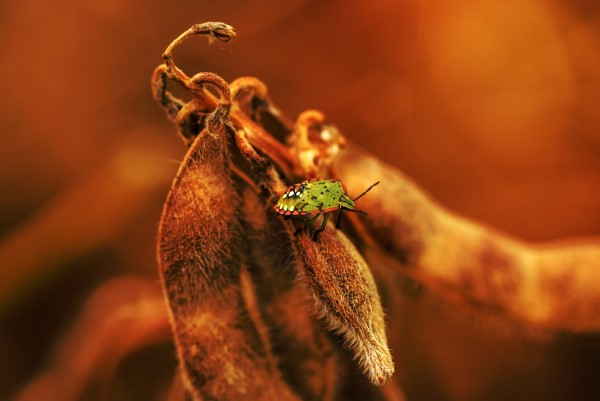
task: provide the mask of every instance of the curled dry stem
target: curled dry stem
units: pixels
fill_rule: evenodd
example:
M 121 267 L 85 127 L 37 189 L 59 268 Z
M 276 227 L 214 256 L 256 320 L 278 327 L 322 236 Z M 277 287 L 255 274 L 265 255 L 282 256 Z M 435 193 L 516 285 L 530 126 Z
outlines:
M 154 98 L 165 111 L 169 119 L 173 121 L 179 128 L 179 132 L 186 144 L 189 146 L 201 128 L 201 124 L 197 123 L 200 115 L 205 115 L 216 107 L 219 102 L 211 93 L 205 90 L 204 84 L 208 83 L 214 85 L 218 89 L 220 96 L 220 103 L 231 103 L 231 94 L 228 84 L 217 74 L 207 72 L 199 73 L 191 78 L 176 65 L 172 57 L 173 50 L 189 37 L 196 35 L 208 36 L 210 42 L 217 40 L 221 42 L 228 42 L 236 37 L 235 30 L 229 25 L 218 22 L 208 22 L 195 25 L 171 42 L 163 54 L 164 64 L 156 68 L 151 77 L 151 85 Z M 237 128 L 245 127 L 249 140 L 260 149 L 271 159 L 275 161 L 282 172 L 287 176 L 292 176 L 294 159 L 287 148 L 266 132 L 241 110 L 238 108 L 230 115 L 231 123 Z M 265 86 L 259 80 L 251 78 L 245 78 L 233 84 L 232 88 L 236 96 L 240 91 L 252 92 L 252 98 L 260 99 L 262 103 L 278 122 L 284 120 L 277 108 L 269 102 Z M 166 90 L 167 79 L 172 79 L 195 97 L 187 104 Z
M 245 130 L 241 129 L 236 131 L 236 144 L 240 152 L 249 164 L 252 171 L 257 177 L 260 187 L 265 194 L 270 204 L 274 202 L 279 194 L 284 191 L 286 187 L 279 177 L 273 166 L 269 160 L 259 155 L 249 142 Z
M 291 151 L 297 161 L 297 173 L 302 176 L 307 177 L 327 177 L 331 175 L 330 168 L 339 153 L 346 145 L 346 141 L 344 137 L 334 125 L 326 119 L 325 115 L 321 112 L 316 110 L 309 110 L 302 113 L 298 118 L 293 132 L 288 139 Z
M 223 23 L 217 22 L 205 22 L 207 23 L 196 24 L 183 33 L 173 41 L 169 45 L 162 56 L 165 61 L 166 70 L 166 74 L 168 78 L 173 80 L 192 93 L 200 95 L 203 90 L 202 83 L 189 78 L 184 72 L 175 65 L 172 54 L 174 48 L 178 46 L 186 39 L 194 35 L 208 36 L 209 44 L 216 40 L 223 42 L 228 42 L 236 37 L 236 33 L 233 27 Z M 219 89 L 223 92 L 227 85 L 225 82 L 225 86 Z M 230 103 L 232 99 L 227 99 Z M 215 75 L 211 73 L 202 73 Z
M 236 37 L 235 30 L 229 25 L 216 22 L 208 22 L 193 26 L 171 42 L 163 54 L 165 64 L 156 68 L 151 77 L 151 86 L 154 99 L 158 102 L 165 111 L 169 119 L 177 125 L 181 136 L 186 144 L 190 145 L 199 130 L 199 125 L 196 121 L 199 115 L 205 115 L 219 104 L 231 104 L 231 97 L 227 83 L 219 75 L 209 72 L 197 74 L 191 78 L 175 65 L 172 54 L 174 49 L 190 36 L 197 35 L 207 36 L 210 42 L 216 40 L 227 42 Z M 173 80 L 193 95 L 194 99 L 187 103 L 179 99 L 167 91 L 167 79 Z M 206 83 L 214 85 L 217 89 L 220 97 L 218 101 L 203 89 Z

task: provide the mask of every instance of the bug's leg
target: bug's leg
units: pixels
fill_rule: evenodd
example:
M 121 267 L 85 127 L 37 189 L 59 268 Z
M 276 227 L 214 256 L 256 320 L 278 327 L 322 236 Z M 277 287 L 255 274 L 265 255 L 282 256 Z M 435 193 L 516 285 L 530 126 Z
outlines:
M 335 228 L 338 229 L 339 229 L 341 222 L 341 218 L 343 213 L 343 209 L 340 208 L 340 209 L 337 220 L 336 221 Z
M 309 220 L 301 227 L 295 230 L 294 235 L 295 237 L 300 232 L 307 228 L 314 223 L 319 216 L 319 214 L 314 214 L 316 215 Z
M 325 213 L 324 216 L 323 221 L 320 228 L 316 231 L 314 233 L 312 237 L 313 241 L 317 241 L 316 240 L 319 234 L 325 230 L 329 217 L 329 213 Z

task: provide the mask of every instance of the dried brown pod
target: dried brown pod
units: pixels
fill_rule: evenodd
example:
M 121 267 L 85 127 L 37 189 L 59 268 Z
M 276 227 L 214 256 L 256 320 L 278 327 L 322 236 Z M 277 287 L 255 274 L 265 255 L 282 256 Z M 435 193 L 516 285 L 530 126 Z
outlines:
M 287 387 L 275 378 L 276 373 L 263 357 L 268 352 L 248 315 L 244 313 L 246 270 L 245 260 L 239 257 L 241 246 L 241 227 L 238 219 L 241 202 L 232 182 L 228 139 L 232 133 L 229 124 L 230 96 L 227 84 L 214 74 L 198 74 L 189 80 L 174 67 L 166 73 L 173 73 L 193 92 L 200 90 L 201 85 L 208 83 L 218 88 L 222 100 L 206 118 L 203 130 L 196 136 L 180 168 L 166 202 L 159 230 L 158 254 L 162 283 L 167 301 L 185 387 L 195 399 L 296 399 Z M 262 385 L 267 381 L 272 385 L 267 389 Z M 201 29 L 192 29 L 192 33 L 205 32 Z M 214 30 L 208 29 L 207 34 L 214 35 Z
M 199 397 L 203 395 L 233 397 L 234 391 L 219 393 L 207 378 L 215 375 L 219 365 L 232 364 L 237 374 L 251 377 L 257 383 L 262 381 L 256 375 L 263 371 L 276 375 L 277 366 L 272 355 L 270 329 L 262 320 L 260 311 L 282 302 L 283 294 L 268 301 L 264 296 L 265 290 L 255 291 L 254 283 L 264 281 L 264 272 L 254 272 L 253 265 L 270 269 L 276 268 L 265 255 L 250 251 L 258 245 L 256 240 L 244 249 L 243 240 L 256 224 L 256 219 L 248 219 L 243 223 L 240 193 L 243 185 L 256 188 L 255 179 L 266 195 L 260 206 L 253 202 L 252 215 L 258 214 L 257 209 L 270 210 L 270 204 L 285 186 L 270 160 L 258 155 L 246 137 L 252 137 L 260 145 L 271 142 L 261 128 L 241 119 L 230 121 L 231 96 L 227 85 L 215 74 L 201 73 L 189 78 L 175 66 L 170 54 L 174 46 L 191 34 L 211 35 L 214 30 L 208 23 L 195 26 L 175 40 L 165 53 L 165 65 L 158 68 L 153 77 L 153 94 L 178 126 L 184 140 L 192 144 L 175 180 L 166 203 L 159 234 L 159 258 L 163 285 L 170 309 L 182 372 L 189 391 Z M 274 253 L 296 261 L 293 267 L 307 272 L 306 281 L 328 326 L 341 334 L 373 383 L 382 384 L 393 374 L 393 362 L 386 341 L 383 314 L 374 281 L 365 262 L 341 233 L 329 234 L 317 242 L 293 235 L 294 226 L 272 213 L 266 215 L 267 239 L 281 234 L 272 225 L 286 227 L 283 236 L 290 245 Z M 248 78 L 234 82 L 237 110 L 245 109 L 255 121 L 266 113 L 278 121 L 279 112 L 268 100 L 265 87 L 259 81 Z M 189 322 L 199 321 L 197 314 L 201 311 L 203 319 L 218 314 L 226 317 L 228 308 L 248 315 L 251 322 L 247 327 L 232 316 L 220 327 L 232 343 L 230 353 L 223 352 L 222 338 L 216 339 L 210 328 L 216 322 L 206 322 L 205 330 Z M 235 347 L 257 341 L 261 346 L 261 352 L 249 359 L 263 364 L 259 367 L 242 358 L 233 363 Z M 190 91 L 195 98 L 187 104 L 173 98 L 166 90 L 166 76 Z M 299 358 L 294 362 L 300 365 L 307 360 L 320 360 L 328 367 L 330 357 L 323 353 L 327 340 L 321 337 L 319 349 L 313 347 L 309 357 Z M 232 160 L 227 145 L 238 125 L 242 127 L 235 132 L 237 150 L 246 160 L 247 166 L 241 166 Z M 221 96 L 221 100 L 210 114 L 205 115 L 205 106 L 213 104 L 212 97 L 202 88 L 202 84 L 214 84 Z M 322 336 L 318 324 L 310 314 L 304 318 L 307 333 L 303 337 L 317 339 Z M 276 146 L 269 154 L 285 172 L 285 165 L 276 161 L 292 157 L 285 154 L 278 158 Z M 193 133 L 194 124 L 184 124 L 192 117 L 196 119 L 196 126 L 205 125 L 199 134 Z M 228 305 L 220 305 L 218 313 L 213 298 L 226 303 L 221 294 L 227 290 Z M 328 399 L 333 393 L 333 385 L 327 385 L 319 392 L 331 395 L 318 397 Z M 241 382 L 236 391 L 248 395 L 250 384 Z M 308 123 L 302 121 L 296 126 L 306 135 Z M 237 295 L 246 302 L 240 311 L 240 303 L 231 302 Z M 319 390 L 314 386 L 303 386 L 312 391 L 311 399 Z M 235 336 L 236 330 L 246 331 L 246 338 Z M 311 306 L 300 303 L 300 307 L 305 315 Z M 290 324 L 290 317 L 286 315 L 287 323 L 279 322 L 280 328 Z M 332 368 L 325 368 L 329 376 L 336 363 L 332 358 Z M 237 185 L 232 178 L 234 172 L 241 180 Z M 253 109 L 253 104 L 263 108 L 262 114 Z M 263 100 L 258 103 L 247 102 L 249 98 Z M 272 394 L 285 394 L 285 390 L 279 389 Z M 262 237 L 254 230 L 253 238 Z M 291 286 L 297 292 L 303 289 Z M 259 308 L 256 303 L 263 300 Z
M 158 246 L 161 269 L 161 278 L 168 304 L 182 372 L 187 390 L 197 399 L 295 399 L 284 384 L 278 384 L 273 366 L 266 364 L 263 356 L 268 353 L 249 316 L 244 313 L 243 306 L 248 297 L 242 294 L 249 291 L 244 285 L 248 280 L 244 260 L 238 257 L 241 249 L 241 229 L 238 218 L 240 211 L 240 199 L 234 188 L 229 167 L 227 112 L 228 104 L 220 104 L 207 119 L 207 126 L 195 139 L 181 167 L 167 200 L 161 221 Z M 272 385 L 267 389 L 261 384 L 268 381 Z
M 375 281 L 365 261 L 342 232 L 327 230 L 316 240 L 305 231 L 296 236 L 298 226 L 287 222 L 287 236 L 296 246 L 298 258 L 299 272 L 313 295 L 318 313 L 325 321 L 329 329 L 340 333 L 351 351 L 373 384 L 383 384 L 390 379 L 394 371 L 394 367 L 386 338 L 383 313 Z M 285 186 L 278 178 L 273 167 L 256 153 L 242 135 L 238 137 L 238 145 L 249 162 L 254 164 L 254 171 L 259 174 L 269 196 L 270 204 L 274 203 L 276 196 Z M 279 219 L 271 212 L 271 219 Z
M 156 69 L 152 79 L 153 93 L 190 148 L 169 194 L 159 233 L 159 263 L 186 388 L 196 399 L 274 399 L 335 400 L 346 394 L 369 394 L 368 399 L 402 399 L 402 392 L 395 381 L 381 387 L 339 380 L 345 371 L 354 369 L 348 354 L 356 358 L 372 384 L 383 384 L 393 376 L 393 364 L 385 333 L 383 307 L 369 264 L 375 267 L 377 275 L 391 282 L 381 284 L 393 313 L 398 313 L 396 293 L 398 277 L 410 276 L 424 283 L 433 293 L 463 309 L 552 330 L 596 330 L 598 326 L 597 304 L 600 298 L 596 274 L 600 253 L 597 239 L 580 245 L 556 244 L 538 247 L 523 243 L 447 211 L 400 172 L 348 143 L 320 111 L 304 112 L 294 126 L 271 101 L 265 84 L 254 78 L 241 78 L 228 86 L 217 74 L 201 73 L 190 78 L 175 66 L 170 53 L 174 46 L 193 34 L 212 35 L 220 28 L 217 40 L 233 38 L 233 29 L 217 22 L 197 25 L 175 40 L 165 53 L 165 64 Z M 293 236 L 301 222 L 284 220 L 270 209 L 279 195 L 289 185 L 316 175 L 331 176 L 345 181 L 349 189 L 363 188 L 380 179 L 386 191 L 376 191 L 361 200 L 361 208 L 369 212 L 369 217 L 351 216 L 350 239 L 330 225 L 316 241 L 307 232 Z M 167 79 L 173 79 L 193 96 L 189 102 L 180 101 L 166 90 Z M 204 84 L 213 84 L 220 94 L 220 100 L 204 89 Z M 578 296 L 562 303 L 565 291 L 575 291 Z
M 325 230 L 315 242 L 305 233 L 299 234 L 298 249 L 305 262 L 303 272 L 313 291 L 319 311 L 331 329 L 340 332 L 369 378 L 375 384 L 383 384 L 390 379 L 394 371 L 394 366 L 387 342 L 382 308 L 375 281 L 367 264 L 352 244 L 340 230 Z

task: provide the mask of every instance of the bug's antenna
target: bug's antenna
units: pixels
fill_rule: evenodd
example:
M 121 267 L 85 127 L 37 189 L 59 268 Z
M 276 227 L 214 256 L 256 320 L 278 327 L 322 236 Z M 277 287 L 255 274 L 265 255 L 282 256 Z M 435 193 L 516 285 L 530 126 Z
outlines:
M 377 182 L 373 184 L 368 188 L 361 194 L 352 201 L 354 201 L 358 200 L 360 198 L 370 191 L 371 189 L 380 183 L 380 181 L 377 181 Z

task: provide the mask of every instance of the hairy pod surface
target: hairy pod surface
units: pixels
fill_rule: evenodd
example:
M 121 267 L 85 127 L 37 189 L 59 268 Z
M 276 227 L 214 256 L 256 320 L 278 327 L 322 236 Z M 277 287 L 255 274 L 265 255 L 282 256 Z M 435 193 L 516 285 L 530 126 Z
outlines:
M 387 382 L 394 372 L 394 366 L 387 342 L 383 312 L 375 281 L 367 264 L 352 244 L 340 230 L 325 230 L 317 241 L 313 241 L 304 233 L 299 235 L 298 250 L 305 263 L 303 273 L 314 295 L 318 310 L 330 327 L 329 328 L 341 334 L 350 350 L 371 382 L 378 385 Z
M 158 244 L 158 254 L 162 284 L 167 300 L 185 386 L 196 400 L 256 400 L 298 400 L 283 383 L 275 377 L 265 357 L 266 349 L 248 313 L 242 293 L 245 264 L 239 256 L 242 244 L 239 220 L 240 198 L 233 185 L 229 168 L 230 159 L 227 149 L 227 127 L 223 124 L 211 124 L 210 130 L 206 129 L 196 138 L 182 163 L 167 199 L 160 225 Z M 266 389 L 263 384 L 269 382 L 270 386 Z
M 297 264 L 295 256 L 296 252 L 292 237 L 288 235 L 281 219 L 274 215 L 263 198 L 259 198 L 255 191 L 247 187 L 243 192 L 244 206 L 242 216 L 248 243 L 249 273 L 256 290 L 256 302 L 253 313 L 269 347 L 272 353 L 269 357 L 283 379 L 303 400 L 317 400 L 322 401 L 333 400 L 337 391 L 340 364 L 338 352 L 331 339 L 322 328 L 322 324 L 313 313 L 310 296 L 303 285 L 299 285 L 296 275 Z
M 284 244 L 289 242 L 295 244 L 296 252 L 289 248 L 288 254 L 298 260 L 296 266 L 301 280 L 313 296 L 317 314 L 322 318 L 328 329 L 340 334 L 348 349 L 359 363 L 363 371 L 373 384 L 379 385 L 388 381 L 395 370 L 387 343 L 383 313 L 375 282 L 367 264 L 349 240 L 339 230 L 325 230 L 318 241 L 312 240 L 306 232 L 298 236 L 294 234 L 296 230 L 292 222 L 279 219 L 273 223 L 286 228 L 278 236 Z M 279 178 L 272 165 L 257 154 L 243 135 L 238 135 L 237 142 L 245 158 L 253 167 L 253 171 L 262 177 L 261 182 L 268 194 L 267 201 L 269 206 L 285 186 Z M 265 231 L 269 230 L 265 223 Z

